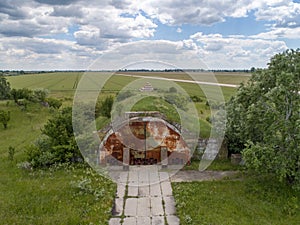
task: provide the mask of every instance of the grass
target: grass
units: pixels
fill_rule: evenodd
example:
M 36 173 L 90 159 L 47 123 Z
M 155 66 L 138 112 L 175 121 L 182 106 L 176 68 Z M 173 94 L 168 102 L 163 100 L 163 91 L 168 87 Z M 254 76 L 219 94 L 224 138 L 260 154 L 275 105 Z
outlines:
M 213 161 L 207 169 L 207 170 L 220 171 L 231 171 L 242 170 L 243 168 L 242 166 L 238 165 L 233 165 L 230 161 L 230 159 L 217 159 Z M 184 170 L 198 170 L 199 168 L 200 161 L 196 160 L 192 160 L 190 165 L 185 165 L 183 169 Z
M 77 72 L 55 72 L 57 73 L 35 74 L 31 75 L 13 76 L 7 78 L 13 88 L 44 88 L 50 90 L 50 97 L 54 97 L 63 100 L 63 106 L 71 106 L 74 94 L 83 73 Z M 176 84 L 180 86 L 191 96 L 195 95 L 202 98 L 203 102 L 199 103 L 195 103 L 198 113 L 200 125 L 200 137 L 207 138 L 210 134 L 210 125 L 205 119 L 211 115 L 210 108 L 205 105 L 207 95 L 214 99 L 221 99 L 220 92 L 222 91 L 226 101 L 234 94 L 236 90 L 235 88 L 223 87 L 220 89 L 212 86 L 206 85 L 201 86 L 194 84 L 176 82 Z M 143 79 L 139 79 L 132 77 L 119 76 L 117 75 L 109 78 L 102 89 L 101 97 L 109 95 L 116 95 L 120 90 L 126 86 L 130 90 L 136 91 L 145 84 L 147 80 Z M 145 100 L 140 102 L 137 102 L 134 108 L 136 110 L 153 110 L 160 111 L 165 114 L 172 120 L 178 121 L 178 115 L 174 108 L 174 107 L 164 104 L 165 107 L 157 107 L 160 105 L 154 105 L 155 102 L 148 101 L 148 107 L 145 107 Z M 86 77 L 85 84 L 87 89 L 91 91 L 98 90 L 101 79 L 107 77 L 108 73 L 94 72 L 89 72 Z M 218 76 L 223 79 L 227 78 L 224 82 L 230 82 L 247 79 L 247 77 L 243 74 L 231 75 L 233 74 L 223 74 Z M 162 81 L 155 80 L 151 80 L 153 87 L 164 89 L 168 89 L 170 84 Z M 180 79 L 186 79 L 183 74 L 169 73 L 159 73 L 155 76 L 172 77 Z M 209 75 L 207 74 L 202 74 L 203 80 L 207 80 Z M 97 125 L 102 125 L 100 121 Z
M 13 88 L 30 88 L 28 89 L 42 88 L 49 89 L 51 96 L 56 97 L 64 98 L 65 96 L 72 97 L 82 77 L 83 73 L 81 72 L 56 72 L 54 73 L 36 74 L 32 74 L 16 76 L 11 76 L 7 77 L 8 80 Z M 133 77 L 116 76 L 111 77 L 106 83 L 102 90 L 102 91 L 107 92 L 111 91 L 115 93 L 119 91 L 125 86 L 131 82 L 138 79 Z M 217 78 L 220 82 L 232 84 L 237 84 L 248 79 L 248 77 L 243 74 L 239 74 L 235 75 L 231 74 L 224 75 L 217 75 Z M 199 87 L 199 85 L 193 84 L 176 82 L 181 86 L 191 95 L 197 95 L 205 98 L 203 91 Z M 98 86 L 96 85 L 99 81 L 99 77 L 109 73 L 99 72 L 87 73 L 90 75 L 88 79 L 91 80 L 87 83 L 89 88 L 98 90 Z M 222 87 L 221 90 L 222 90 L 226 100 L 235 93 L 235 88 Z M 182 75 L 166 73 L 159 73 L 154 76 L 170 77 L 178 79 L 187 79 Z M 211 89 L 208 91 L 213 97 L 216 91 L 216 88 L 208 88 Z M 203 75 L 200 80 L 207 81 L 211 79 L 207 75 Z M 211 87 L 208 85 L 204 85 L 200 87 Z
M 41 133 L 41 129 L 47 120 L 51 115 L 51 110 L 43 107 L 38 104 L 30 104 L 27 111 L 23 111 L 11 101 L 7 105 L 7 101 L 0 101 L 0 109 L 11 111 L 11 119 L 6 130 L 0 126 L 0 212 L 1 224 L 106 224 L 110 216 L 110 212 L 114 195 L 116 188 L 112 182 L 88 171 L 87 167 L 70 167 L 64 166 L 51 168 L 48 170 L 27 170 L 18 168 L 19 163 L 23 162 L 26 158 L 25 150 L 27 145 L 31 144 Z M 8 159 L 8 150 L 9 146 L 15 147 L 15 152 L 13 161 Z M 91 184 L 82 182 L 86 180 L 91 180 Z
M 300 218 L 299 208 L 300 204 L 300 193 L 292 190 L 288 187 L 273 180 L 269 179 L 260 182 L 256 179 L 245 178 L 240 181 L 222 181 L 202 182 L 180 183 L 173 183 L 173 192 L 176 202 L 177 213 L 180 219 L 180 224 L 185 225 L 230 225 L 267 224 L 274 225 L 299 224 Z

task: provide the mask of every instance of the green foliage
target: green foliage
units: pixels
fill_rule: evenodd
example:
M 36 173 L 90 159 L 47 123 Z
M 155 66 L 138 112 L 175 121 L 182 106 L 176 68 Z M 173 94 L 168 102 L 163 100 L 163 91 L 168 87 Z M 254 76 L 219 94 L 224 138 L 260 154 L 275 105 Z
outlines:
M 294 185 L 294 187 L 300 188 L 300 84 L 300 50 L 295 51 L 292 50 L 276 55 L 272 58 L 268 68 L 264 70 L 256 70 L 251 78 L 246 85 L 241 85 L 236 94 L 230 101 L 227 107 L 227 123 L 227 133 L 229 148 L 230 152 L 238 152 L 245 148 L 243 154 L 247 167 L 259 173 L 265 172 L 266 173 L 276 174 L 277 178 L 281 181 L 285 180 Z
M 40 88 L 39 88 L 32 90 L 31 90 L 27 88 L 23 88 L 21 89 L 12 89 L 11 91 L 11 95 L 15 102 L 18 103 L 20 99 L 29 100 L 27 101 L 36 102 L 45 102 L 46 98 L 49 93 L 48 90 Z
M 48 97 L 49 91 L 47 89 L 39 88 L 38 89 L 34 89 L 33 92 L 33 101 L 38 102 L 45 102 L 47 95 Z
M 10 119 L 10 111 L 8 111 L 0 110 L 0 121 L 3 125 L 4 129 L 7 129 L 7 126 Z
M 0 211 L 1 224 L 20 224 L 24 225 L 41 224 L 45 225 L 58 224 L 107 224 L 111 214 L 112 204 L 116 189 L 116 185 L 108 179 L 106 179 L 97 174 L 93 175 L 88 174 L 86 167 L 83 163 L 63 166 L 67 164 L 56 164 L 46 169 L 33 169 L 29 162 L 25 162 L 27 155 L 25 154 L 26 146 L 34 142 L 36 138 L 41 134 L 41 129 L 47 121 L 51 114 L 49 109 L 38 104 L 31 103 L 28 108 L 26 113 L 22 112 L 19 107 L 14 104 L 7 105 L 5 101 L 0 101 L 0 108 L 6 111 L 10 111 L 12 119 L 9 124 L 9 129 L 4 129 L 1 124 L 0 131 Z M 81 194 L 79 189 L 73 187 L 71 183 L 87 178 L 92 180 L 92 189 L 101 191 L 106 193 L 96 200 L 96 195 L 87 193 Z M 14 161 L 8 160 L 8 149 L 10 145 L 15 148 Z M 31 113 L 32 119 L 28 119 L 27 112 Z
M 8 159 L 11 161 L 15 160 L 14 159 L 15 152 L 15 148 L 11 146 L 9 146 L 8 149 Z
M 0 75 L 0 100 L 7 99 L 11 98 L 10 97 L 10 84 L 3 75 Z
M 62 101 L 58 99 L 52 98 L 47 98 L 46 101 L 47 103 L 48 101 L 49 107 L 53 107 L 55 109 L 59 109 L 62 105 Z
M 202 102 L 203 101 L 202 98 L 196 95 L 192 95 L 194 96 L 191 96 L 192 101 L 195 102 Z
M 31 100 L 32 98 L 33 93 L 32 90 L 26 88 L 18 89 L 14 89 L 14 87 L 11 91 L 11 95 L 15 102 L 18 103 L 18 100 L 22 99 Z
M 125 91 L 118 94 L 116 99 L 117 101 L 121 101 L 126 99 L 134 95 L 134 93 L 132 91 L 128 90 Z
M 53 118 L 49 119 L 42 130 L 43 136 L 36 140 L 35 145 L 29 147 L 27 151 L 28 160 L 32 165 L 34 167 L 47 167 L 51 165 L 56 163 L 75 162 L 82 161 L 82 157 L 76 143 L 73 132 L 72 121 L 72 107 L 68 107 L 63 109 L 59 113 L 55 114 Z
M 114 97 L 112 96 L 108 96 L 103 100 L 99 102 L 97 102 L 96 107 L 95 114 L 96 112 L 96 117 L 100 116 L 104 116 L 108 118 L 112 117 L 111 116 L 111 112 L 114 101 Z
M 177 89 L 174 87 L 170 87 L 169 89 L 169 93 L 177 93 Z
M 165 94 L 164 96 L 164 100 L 170 104 L 174 105 L 179 108 L 186 111 L 187 109 L 187 105 L 189 101 L 188 100 L 186 97 L 182 96 L 181 95 L 176 93 L 171 93 L 173 94 Z

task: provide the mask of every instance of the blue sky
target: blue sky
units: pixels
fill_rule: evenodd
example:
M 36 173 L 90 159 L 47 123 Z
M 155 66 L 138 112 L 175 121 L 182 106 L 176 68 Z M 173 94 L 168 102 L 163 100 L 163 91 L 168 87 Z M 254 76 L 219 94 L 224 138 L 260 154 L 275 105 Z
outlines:
M 46 70 L 65 69 L 87 69 L 101 58 L 98 69 L 117 69 L 138 60 L 155 60 L 162 61 L 186 68 L 199 68 L 204 65 L 211 69 L 248 69 L 252 67 L 265 67 L 272 56 L 289 48 L 300 48 L 300 0 L 242 0 L 238 1 L 230 0 L 212 0 L 208 1 L 190 0 L 185 1 L 177 0 L 122 0 L 85 1 L 81 0 L 30 0 L 26 1 L 18 0 L 13 1 L 3 0 L 0 4 L 0 69 Z

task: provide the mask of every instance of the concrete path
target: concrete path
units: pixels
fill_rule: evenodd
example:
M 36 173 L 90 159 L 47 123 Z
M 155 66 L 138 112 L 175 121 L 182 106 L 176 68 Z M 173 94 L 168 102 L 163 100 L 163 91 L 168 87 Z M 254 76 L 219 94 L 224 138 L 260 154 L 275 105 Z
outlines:
M 208 85 L 214 86 L 229 87 L 233 87 L 235 88 L 239 86 L 240 85 L 228 84 L 218 83 L 217 81 L 213 82 L 198 81 L 192 80 L 175 79 L 169 78 L 160 77 L 148 76 L 137 75 L 125 74 L 118 73 L 116 75 L 132 77 L 143 78 L 149 79 L 162 80 L 172 81 L 179 82 L 188 83 L 192 83 Z
M 179 171 L 171 177 L 170 178 L 171 182 L 183 182 L 202 181 L 206 181 L 221 180 L 226 178 L 231 179 L 238 179 L 237 176 L 238 178 L 239 171 L 199 171 L 191 170 L 187 170 L 185 171 Z
M 127 172 L 121 171 L 117 172 L 113 172 L 112 176 L 114 176 L 118 183 L 117 190 L 113 212 L 113 217 L 109 220 L 109 225 L 117 225 L 121 224 L 126 225 L 165 225 L 163 224 L 175 225 L 180 224 L 178 217 L 176 215 L 175 201 L 172 192 L 170 177 L 168 172 L 161 172 L 159 166 L 153 165 L 155 166 L 130 166 L 129 171 Z

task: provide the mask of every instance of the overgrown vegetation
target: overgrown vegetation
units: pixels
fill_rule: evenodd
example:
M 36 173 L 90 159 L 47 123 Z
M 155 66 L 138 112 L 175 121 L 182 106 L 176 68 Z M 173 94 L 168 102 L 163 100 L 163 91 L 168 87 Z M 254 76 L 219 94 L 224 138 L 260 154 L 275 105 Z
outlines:
M 94 172 L 90 168 L 83 164 L 56 164 L 46 169 L 32 169 L 31 165 L 23 162 L 26 160 L 25 148 L 34 142 L 37 136 L 41 135 L 41 130 L 49 118 L 52 118 L 54 111 L 39 104 L 30 102 L 26 112 L 22 111 L 18 105 L 13 104 L 12 100 L 9 105 L 4 101 L 0 101 L 0 108 L 6 111 L 10 111 L 12 119 L 7 129 L 0 127 L 0 194 L 0 213 L 1 223 L 6 224 L 38 224 L 106 224 L 109 219 L 112 203 L 116 188 L 115 184 Z
M 275 55 L 271 60 L 267 69 L 256 71 L 246 85 L 241 85 L 236 94 L 230 101 L 227 108 L 228 122 L 227 134 L 229 147 L 231 152 L 238 152 L 242 151 L 244 159 L 248 168 L 258 173 L 268 173 L 276 175 L 278 181 L 286 181 L 293 185 L 295 188 L 300 189 L 300 90 L 300 50 L 288 50 L 288 51 Z
M 72 107 L 67 107 L 56 113 L 53 118 L 49 119 L 42 130 L 42 135 L 35 141 L 34 145 L 29 146 L 27 149 L 28 160 L 33 167 L 48 167 L 52 165 L 57 163 L 76 162 L 83 161 L 81 154 L 76 143 L 73 131 L 72 122 Z
M 9 99 L 10 97 L 10 84 L 3 75 L 0 75 L 0 100 Z
M 0 124 L 1 122 L 5 130 L 6 128 L 7 130 L 8 123 L 10 119 L 10 111 L 8 111 L 0 110 Z

